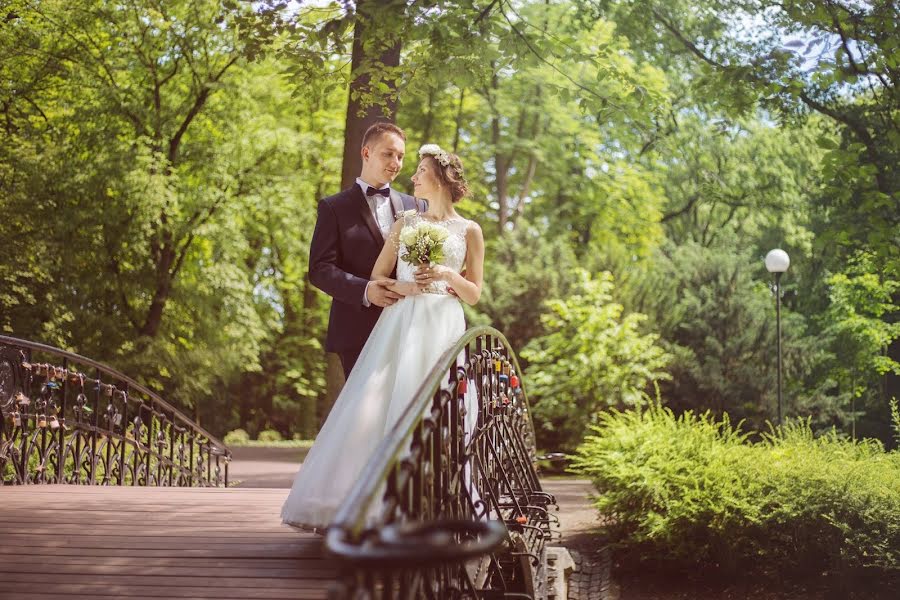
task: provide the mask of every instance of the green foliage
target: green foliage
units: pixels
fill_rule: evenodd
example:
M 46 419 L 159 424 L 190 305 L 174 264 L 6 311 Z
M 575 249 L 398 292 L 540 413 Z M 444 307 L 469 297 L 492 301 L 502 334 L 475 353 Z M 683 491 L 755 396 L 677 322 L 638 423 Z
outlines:
M 827 277 L 829 305 L 821 317 L 823 335 L 829 340 L 832 358 L 824 367 L 826 376 L 844 399 L 851 414 L 852 435 L 877 436 L 886 441 L 889 439 L 888 415 L 888 399 L 882 384 L 886 377 L 900 375 L 900 363 L 888 353 L 888 349 L 900 339 L 900 323 L 890 321 L 899 308 L 894 300 L 900 290 L 900 282 L 871 272 L 871 262 L 863 255 L 844 272 Z
M 839 382 L 850 387 L 850 380 L 857 383 L 851 391 L 856 397 L 876 382 L 878 377 L 887 373 L 900 374 L 900 364 L 885 354 L 886 349 L 900 336 L 900 323 L 885 322 L 884 317 L 897 311 L 898 307 L 893 304 L 892 297 L 900 288 L 900 282 L 893 280 L 880 281 L 876 274 L 867 272 L 856 275 L 841 273 L 832 276 L 826 281 L 830 287 L 830 306 L 824 317 L 828 325 L 826 330 L 834 336 L 836 344 L 844 349 Z
M 826 154 L 821 170 L 825 193 L 815 199 L 827 214 L 818 243 L 824 248 L 851 255 L 861 247 L 877 256 L 879 267 L 895 278 L 900 267 L 900 254 L 897 231 L 900 224 L 900 180 L 896 168 L 900 154 L 900 140 L 896 126 L 900 99 L 896 87 L 900 71 L 900 46 L 892 41 L 897 38 L 896 6 L 889 0 L 860 3 L 839 3 L 821 0 L 772 4 L 763 0 L 707 0 L 699 10 L 693 2 L 646 0 L 593 0 L 585 2 L 599 14 L 616 19 L 633 43 L 649 52 L 672 54 L 679 65 L 700 75 L 689 80 L 696 91 L 732 113 L 749 114 L 761 105 L 788 123 L 814 112 L 830 123 L 819 141 Z M 836 126 L 839 136 L 836 141 L 831 133 Z
M 896 446 L 900 447 L 900 408 L 898 408 L 898 403 L 895 397 L 890 402 L 891 419 L 894 436 L 894 441 Z
M 231 445 L 233 447 L 265 448 L 286 448 L 302 450 L 309 450 L 312 446 L 315 440 L 305 440 L 300 438 L 288 440 L 286 439 L 274 441 L 248 440 L 250 441 L 236 443 Z
M 774 314 L 760 258 L 774 246 L 789 251 L 793 265 L 784 279 L 785 396 L 788 413 L 809 415 L 814 429 L 858 421 L 858 431 L 890 442 L 888 398 L 897 395 L 897 240 L 896 19 L 885 18 L 886 1 L 848 8 L 820 1 L 771 6 L 761 21 L 759 0 L 631 0 L 371 2 L 300 6 L 268 0 L 251 3 L 173 0 L 159 10 L 126 0 L 121 11 L 96 0 L 33 2 L 9 0 L 0 29 L 0 82 L 0 124 L 0 331 L 68 348 L 109 363 L 150 385 L 214 432 L 274 429 L 290 437 L 313 438 L 328 410 L 322 341 L 329 300 L 307 282 L 308 248 L 319 198 L 338 191 L 348 95 L 365 107 L 397 99 L 397 121 L 408 133 L 406 165 L 393 187 L 408 191 L 417 146 L 432 141 L 462 154 L 472 192 L 457 208 L 483 225 L 487 243 L 485 289 L 479 306 L 465 308 L 469 322 L 496 324 L 521 351 L 546 444 L 572 448 L 598 408 L 639 403 L 653 380 L 674 409 L 709 408 L 760 424 L 774 413 Z M 622 309 L 608 299 L 575 308 L 586 296 L 580 268 L 596 282 L 613 273 Z M 358 23 L 371 23 L 355 84 L 347 60 Z M 401 40 L 399 67 L 381 65 L 382 51 Z M 584 349 L 564 353 L 569 338 Z
M 168 3 L 166 11 L 112 11 L 92 2 L 81 3 L 78 11 L 57 3 L 43 3 L 38 11 L 23 6 L 0 32 L 0 54 L 45 55 L 46 61 L 4 60 L 1 67 L 10 80 L 30 81 L 27 91 L 3 97 L 10 107 L 0 146 L 0 235 L 16 240 L 0 249 L 0 327 L 7 333 L 56 344 L 109 363 L 150 385 L 213 431 L 221 432 L 254 418 L 249 407 L 267 403 L 281 406 L 258 419 L 295 423 L 309 436 L 318 424 L 316 401 L 325 381 L 316 338 L 322 330 L 325 310 L 305 283 L 305 262 L 317 196 L 337 178 L 328 162 L 341 148 L 332 123 L 344 100 L 316 95 L 298 103 L 279 74 L 283 66 L 272 61 L 246 62 L 257 43 L 253 11 L 206 1 Z M 289 364 L 269 386 L 251 389 L 244 381 L 278 358 Z M 280 343 L 286 329 L 300 341 Z M 112 37 L 124 42 L 105 46 L 96 44 Z
M 609 407 L 642 406 L 648 399 L 647 391 L 653 383 L 668 378 L 665 368 L 672 357 L 658 345 L 658 335 L 641 333 L 641 326 L 647 317 L 637 313 L 623 315 L 623 306 L 612 301 L 613 279 L 609 273 L 601 273 L 596 279 L 582 270 L 578 287 L 567 298 L 547 301 L 548 313 L 540 317 L 548 333 L 531 341 L 521 354 L 528 362 L 528 390 L 534 406 L 534 413 L 541 445 L 554 450 L 568 450 L 578 444 L 590 423 L 602 409 Z
M 573 250 L 567 245 L 557 243 L 553 235 L 523 222 L 508 234 L 489 243 L 486 253 L 490 262 L 486 270 L 482 296 L 467 319 L 469 323 L 488 323 L 502 331 L 515 349 L 522 349 L 533 339 L 547 333 L 546 324 L 540 319 L 546 311 L 546 301 L 567 297 L 580 284 L 579 263 Z
M 261 442 L 279 442 L 283 440 L 282 435 L 277 431 L 268 429 L 260 432 L 257 439 Z
M 662 393 L 670 405 L 679 409 L 711 409 L 720 415 L 727 412 L 741 419 L 749 419 L 758 428 L 775 415 L 776 339 L 774 297 L 759 275 L 761 263 L 739 254 L 690 242 L 677 247 L 666 247 L 657 255 L 640 282 L 633 286 L 631 302 L 636 309 L 646 313 L 658 329 L 662 344 L 673 356 L 669 369 L 672 379 L 661 385 Z M 820 359 L 822 350 L 816 348 L 816 340 L 807 338 L 803 316 L 782 309 L 783 343 L 786 381 L 792 382 L 786 397 L 793 398 L 802 395 L 802 385 L 810 363 Z M 796 411 L 792 400 L 786 407 L 787 415 Z M 820 419 L 827 424 L 832 413 L 830 409 Z
M 644 411 L 603 413 L 593 433 L 580 448 L 571 468 L 592 479 L 598 492 L 595 503 L 615 541 L 650 556 L 683 564 L 718 568 L 729 574 L 748 567 L 790 573 L 799 570 L 812 573 L 861 568 L 900 569 L 900 453 L 887 453 L 876 441 L 852 442 L 831 433 L 816 438 L 807 422 L 797 421 L 763 436 L 754 444 L 726 417 L 717 421 L 708 412 L 698 415 L 689 411 L 677 418 L 671 410 L 655 405 Z
M 245 444 L 250 441 L 250 436 L 248 432 L 243 429 L 239 428 L 226 433 L 223 439 L 223 443 L 229 446 L 232 445 L 238 445 Z

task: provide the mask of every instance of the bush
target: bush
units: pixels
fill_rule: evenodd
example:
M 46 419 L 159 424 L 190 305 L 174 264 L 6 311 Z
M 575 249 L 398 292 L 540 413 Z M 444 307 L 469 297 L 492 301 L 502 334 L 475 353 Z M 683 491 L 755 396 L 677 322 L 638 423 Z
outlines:
M 832 433 L 816 438 L 806 422 L 793 423 L 763 435 L 754 444 L 725 418 L 717 422 L 708 414 L 675 416 L 670 410 L 657 405 L 643 412 L 613 412 L 602 415 L 594 435 L 585 440 L 573 462 L 572 469 L 591 478 L 597 489 L 596 506 L 606 519 L 608 531 L 619 543 L 644 555 L 690 565 L 715 566 L 727 573 L 752 565 L 769 569 L 817 571 L 863 568 L 900 569 L 900 452 L 888 452 L 876 441 L 852 442 Z
M 227 432 L 222 441 L 226 445 L 238 445 L 245 444 L 250 441 L 250 435 L 243 429 L 240 428 Z
M 260 432 L 257 439 L 261 442 L 279 442 L 283 440 L 282 436 L 277 430 L 267 429 Z
M 642 332 L 642 323 L 647 317 L 638 313 L 623 314 L 623 306 L 613 301 L 614 284 L 612 275 L 606 271 L 593 277 L 585 271 L 579 271 L 580 286 L 564 299 L 546 301 L 548 312 L 540 318 L 549 333 L 533 340 L 520 353 L 528 362 L 528 391 L 534 407 L 533 416 L 541 444 L 555 451 L 569 452 L 575 448 L 588 431 L 591 417 L 607 406 L 630 407 L 645 405 L 649 400 L 647 392 L 657 381 L 670 378 L 664 370 L 671 357 L 658 344 L 658 336 Z

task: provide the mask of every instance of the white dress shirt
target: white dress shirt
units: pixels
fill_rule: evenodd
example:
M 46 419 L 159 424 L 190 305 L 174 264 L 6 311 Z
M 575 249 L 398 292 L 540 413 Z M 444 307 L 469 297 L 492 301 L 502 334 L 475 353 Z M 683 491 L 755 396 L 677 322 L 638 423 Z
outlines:
M 366 193 L 371 186 L 360 178 L 357 178 L 356 183 L 360 186 L 384 238 L 387 239 L 393 222 L 393 213 L 391 209 L 390 196 L 386 197 L 379 194 L 370 196 Z M 386 188 L 390 191 L 390 186 L 387 184 Z
M 366 193 L 370 187 L 375 187 L 370 185 L 360 178 L 356 178 L 356 182 L 360 187 L 378 226 L 380 229 L 384 238 L 387 239 L 391 228 L 393 224 L 393 212 L 391 208 L 390 196 L 386 197 L 379 194 L 370 196 Z M 363 297 L 363 305 L 367 307 L 371 305 L 368 299 L 368 284 Z M 390 190 L 390 184 L 385 186 Z

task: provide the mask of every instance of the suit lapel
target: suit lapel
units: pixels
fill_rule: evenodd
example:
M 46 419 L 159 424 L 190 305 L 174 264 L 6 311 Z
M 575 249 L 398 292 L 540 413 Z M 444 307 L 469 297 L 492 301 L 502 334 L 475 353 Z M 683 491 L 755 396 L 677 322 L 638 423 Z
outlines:
M 378 225 L 370 208 L 366 198 L 359 185 L 353 185 L 356 191 L 360 213 L 363 220 L 376 242 L 381 246 L 384 244 L 384 237 Z
M 395 190 L 391 187 L 390 197 L 390 201 L 393 219 L 396 222 L 399 213 L 403 211 L 407 208 L 403 198 L 400 193 Z

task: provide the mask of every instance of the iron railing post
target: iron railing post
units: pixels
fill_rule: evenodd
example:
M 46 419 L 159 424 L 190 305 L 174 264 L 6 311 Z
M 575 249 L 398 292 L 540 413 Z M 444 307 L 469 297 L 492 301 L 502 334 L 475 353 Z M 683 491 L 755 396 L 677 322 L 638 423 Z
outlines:
M 521 381 L 520 367 L 504 336 L 493 328 L 477 328 L 470 330 L 434 364 L 402 416 L 376 450 L 350 494 L 345 498 L 326 534 L 326 549 L 341 561 L 343 598 L 376 593 L 387 599 L 396 589 L 404 597 L 515 597 L 545 588 L 543 558 L 550 518 L 546 505 L 556 500 L 542 490 L 535 472 L 533 438 L 522 433 L 533 431 L 525 392 L 513 390 L 508 383 L 513 369 Z M 480 572 L 474 577 L 463 564 L 478 557 Z M 461 355 L 466 358 L 461 370 L 458 362 Z M 373 524 L 372 514 L 381 515 Z
M 174 485 L 221 485 L 224 464 L 226 485 L 231 454 L 222 443 L 148 389 L 115 370 L 83 356 L 41 344 L 0 335 L 0 346 L 17 353 L 15 383 L 23 389 L 11 409 L 18 424 L 4 444 L 14 446 L 6 463 L 14 472 L 14 483 L 83 483 L 90 485 L 103 484 L 164 485 L 163 469 L 168 468 L 168 483 Z M 191 464 L 185 469 L 185 458 L 182 449 L 185 437 L 189 438 Z M 170 446 L 168 466 L 163 449 L 166 444 Z M 179 457 L 176 466 L 175 445 L 179 442 Z M 70 460 L 73 473 L 67 477 L 66 470 Z M 155 479 L 153 475 L 154 456 L 157 461 Z M 196 457 L 194 446 L 198 444 L 202 445 Z M 131 400 L 135 403 L 135 410 L 128 409 Z M 8 435 L 5 423 L 1 435 Z M 50 471 L 55 461 L 56 473 Z M 36 362 L 46 357 L 47 362 Z

